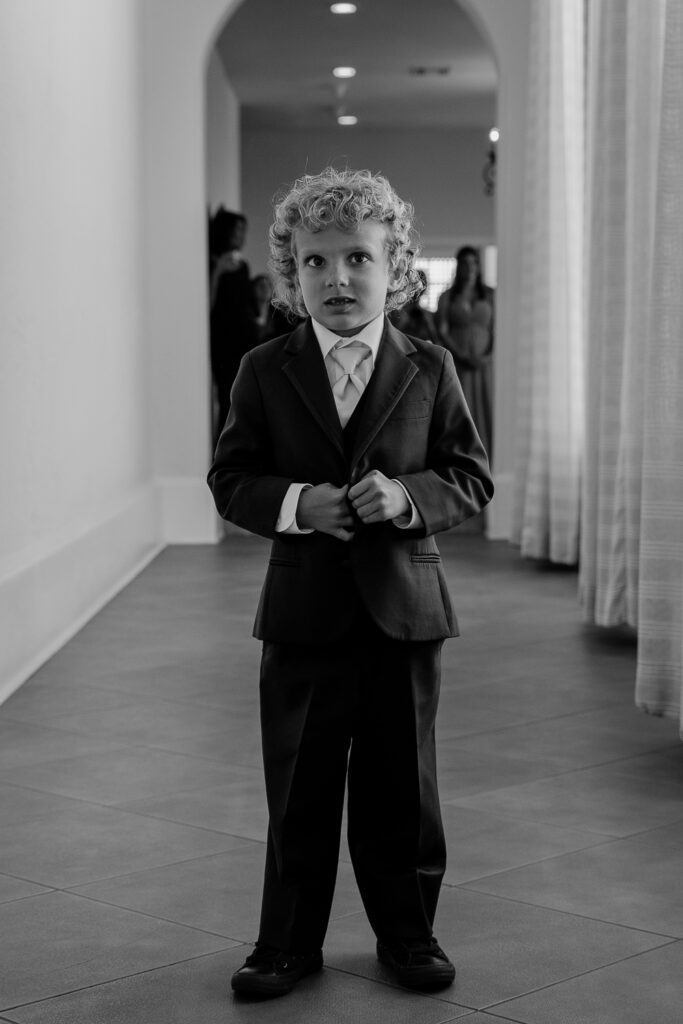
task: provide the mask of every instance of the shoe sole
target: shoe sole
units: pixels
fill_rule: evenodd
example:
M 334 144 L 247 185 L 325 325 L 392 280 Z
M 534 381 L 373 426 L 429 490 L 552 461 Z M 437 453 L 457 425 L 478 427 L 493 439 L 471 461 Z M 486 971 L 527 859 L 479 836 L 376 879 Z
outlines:
M 231 978 L 231 986 L 234 992 L 243 995 L 248 995 L 272 998 L 290 993 L 300 980 L 323 969 L 323 964 L 321 964 L 301 972 L 297 972 L 296 977 L 267 979 L 253 976 L 244 976 L 237 973 Z
M 397 980 L 402 986 L 413 989 L 430 990 L 444 988 L 452 984 L 455 979 L 456 973 L 455 967 L 451 964 L 438 965 L 410 968 L 402 967 L 388 952 L 378 951 L 377 955 L 380 962 L 389 967 L 393 972 Z

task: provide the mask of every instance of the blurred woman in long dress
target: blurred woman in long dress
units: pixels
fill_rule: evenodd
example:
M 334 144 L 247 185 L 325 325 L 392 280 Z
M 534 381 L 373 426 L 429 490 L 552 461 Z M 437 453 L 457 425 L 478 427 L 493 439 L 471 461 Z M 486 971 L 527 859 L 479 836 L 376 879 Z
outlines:
M 465 397 L 481 439 L 490 459 L 492 455 L 493 429 L 492 420 L 492 367 L 494 312 L 492 290 L 484 286 L 481 275 L 480 259 L 477 250 L 470 246 L 464 246 L 456 252 L 457 265 L 453 285 L 439 297 L 436 315 L 438 342 L 449 350 L 453 356 Z

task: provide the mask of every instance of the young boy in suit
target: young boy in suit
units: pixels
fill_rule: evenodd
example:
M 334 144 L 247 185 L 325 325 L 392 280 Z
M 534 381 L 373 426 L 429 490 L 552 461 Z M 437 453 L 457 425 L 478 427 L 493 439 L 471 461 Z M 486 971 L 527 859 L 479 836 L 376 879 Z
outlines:
M 446 860 L 437 788 L 434 731 L 443 640 L 458 633 L 434 536 L 483 509 L 493 492 L 486 456 L 467 409 L 450 354 L 444 348 L 403 335 L 384 314 L 404 304 L 420 287 L 410 239 L 412 210 L 380 175 L 330 169 L 300 178 L 276 207 L 270 241 L 278 304 L 309 319 L 291 333 L 260 345 L 243 358 L 232 392 L 230 412 L 208 478 L 221 517 L 274 541 L 253 633 L 263 644 L 260 686 L 262 739 L 269 822 L 260 930 L 256 948 L 231 980 L 234 991 L 262 996 L 283 995 L 306 975 L 320 969 L 336 875 L 345 788 L 348 779 L 348 841 L 355 874 L 368 918 L 377 938 L 377 956 L 397 982 L 415 989 L 436 989 L 451 984 L 456 970 L 431 932 Z

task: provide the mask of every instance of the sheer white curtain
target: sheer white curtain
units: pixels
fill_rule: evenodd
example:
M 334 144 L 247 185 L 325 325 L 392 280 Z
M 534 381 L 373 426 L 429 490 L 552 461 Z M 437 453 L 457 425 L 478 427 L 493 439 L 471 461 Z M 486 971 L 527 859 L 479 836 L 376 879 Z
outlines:
M 580 592 L 586 618 L 600 625 L 631 624 L 638 632 L 637 704 L 652 712 L 680 716 L 683 661 L 683 7 L 679 0 L 590 0 L 588 83 L 587 202 L 587 443 L 581 534 Z
M 584 185 L 583 180 L 584 130 L 584 0 L 530 0 L 531 30 L 527 135 L 527 164 L 521 245 L 522 281 L 519 351 L 518 435 L 512 540 L 520 544 L 522 555 L 573 564 L 578 560 L 580 505 L 580 464 L 583 422 L 583 379 L 582 354 L 583 302 L 582 258 Z
M 602 626 L 637 622 L 637 609 L 644 399 L 642 384 L 645 367 L 652 279 L 650 271 L 653 253 L 657 123 L 660 100 L 660 71 L 637 59 L 638 40 L 644 53 L 657 50 L 663 23 L 663 4 L 658 0 L 650 4 L 620 0 L 591 0 L 589 23 L 587 189 L 587 436 L 581 555 L 581 596 L 588 617 Z

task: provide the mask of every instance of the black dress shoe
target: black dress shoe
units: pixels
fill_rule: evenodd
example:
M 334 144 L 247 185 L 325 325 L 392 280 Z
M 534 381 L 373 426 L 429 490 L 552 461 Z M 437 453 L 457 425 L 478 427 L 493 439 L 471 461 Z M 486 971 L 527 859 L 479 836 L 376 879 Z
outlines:
M 289 954 L 267 945 L 257 943 L 253 952 L 247 958 L 244 965 L 233 974 L 231 981 L 232 988 L 237 993 L 269 997 L 281 996 L 289 993 L 300 979 L 321 969 L 323 965 L 322 951 L 318 950 L 312 953 L 298 954 Z
M 456 974 L 455 967 L 433 937 L 430 942 L 409 941 L 405 942 L 377 942 L 377 956 L 380 961 L 390 968 L 396 979 L 402 986 L 422 990 L 433 990 L 446 987 L 453 982 Z

